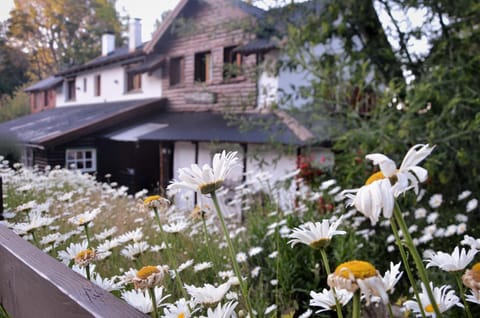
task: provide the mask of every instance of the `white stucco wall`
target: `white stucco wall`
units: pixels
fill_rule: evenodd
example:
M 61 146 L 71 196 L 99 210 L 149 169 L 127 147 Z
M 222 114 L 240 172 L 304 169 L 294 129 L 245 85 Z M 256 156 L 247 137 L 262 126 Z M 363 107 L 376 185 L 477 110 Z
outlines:
M 273 182 L 284 176 L 288 173 L 294 171 L 296 168 L 296 162 L 297 158 L 296 154 L 286 154 L 281 150 L 277 150 L 265 147 L 264 145 L 253 145 L 248 145 L 247 164 L 247 176 L 250 177 L 256 173 L 263 172 L 271 174 Z
M 125 70 L 121 65 L 116 65 L 102 68 L 98 68 L 89 72 L 81 73 L 76 76 L 76 99 L 73 101 L 66 101 L 66 81 L 64 81 L 62 88 L 57 94 L 56 102 L 58 107 L 69 106 L 126 100 L 130 100 L 157 97 L 162 97 L 161 70 L 156 71 L 150 75 L 147 73 L 142 73 L 142 89 L 138 92 L 126 92 L 126 82 L 127 78 Z M 96 74 L 101 76 L 101 96 L 94 96 L 94 82 Z M 86 90 L 84 87 L 84 79 L 86 82 Z

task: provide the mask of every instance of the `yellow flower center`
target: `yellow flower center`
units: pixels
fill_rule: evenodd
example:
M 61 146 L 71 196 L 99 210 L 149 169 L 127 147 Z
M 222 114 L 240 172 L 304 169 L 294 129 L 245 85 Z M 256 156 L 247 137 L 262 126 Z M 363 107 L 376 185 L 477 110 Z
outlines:
M 478 262 L 472 267 L 470 272 L 471 272 L 472 277 L 476 282 L 480 282 L 480 262 Z
M 373 174 L 369 177 L 365 183 L 365 185 L 368 185 L 374 182 L 375 181 L 382 180 L 380 179 L 385 179 L 385 177 L 381 171 L 380 171 Z
M 431 304 L 430 304 L 425 307 L 425 311 L 429 313 L 433 313 L 434 311 L 433 305 Z
M 75 258 L 76 259 L 82 260 L 86 260 L 91 259 L 95 257 L 95 253 L 94 251 L 90 249 L 85 249 L 87 250 L 83 250 L 78 253 L 77 254 Z
M 144 266 L 138 271 L 136 276 L 141 279 L 145 279 L 149 277 L 151 275 L 155 273 L 159 273 L 160 272 L 158 268 L 155 266 Z
M 336 269 L 334 275 L 342 277 L 349 279 L 352 274 L 355 279 L 363 279 L 376 276 L 377 274 L 376 268 L 369 262 L 363 261 L 354 260 L 340 264 Z
M 186 313 L 182 312 L 178 314 L 177 317 L 178 318 L 185 318 L 185 314 Z
M 152 202 L 155 201 L 160 200 L 162 197 L 158 195 L 154 195 L 150 196 L 144 199 L 144 204 L 147 205 Z

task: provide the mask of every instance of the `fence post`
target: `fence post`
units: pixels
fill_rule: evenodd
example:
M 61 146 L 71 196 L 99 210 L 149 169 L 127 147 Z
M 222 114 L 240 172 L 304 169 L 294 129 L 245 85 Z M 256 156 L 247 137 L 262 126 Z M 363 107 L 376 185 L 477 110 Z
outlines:
M 3 185 L 2 178 L 0 175 L 0 220 L 2 220 L 4 219 L 3 214 Z

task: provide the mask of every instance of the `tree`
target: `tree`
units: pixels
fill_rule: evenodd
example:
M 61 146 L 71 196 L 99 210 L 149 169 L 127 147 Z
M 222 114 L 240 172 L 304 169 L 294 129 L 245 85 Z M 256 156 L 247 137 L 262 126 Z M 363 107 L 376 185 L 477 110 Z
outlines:
M 8 35 L 13 45 L 23 49 L 29 56 L 31 67 L 31 72 L 34 78 L 39 79 L 57 72 L 63 68 L 83 63 L 99 55 L 101 48 L 101 35 L 107 31 L 115 32 L 117 41 L 122 41 L 120 34 L 122 27 L 117 14 L 114 0 L 60 0 L 56 1 L 44 0 L 15 0 L 15 7 L 10 13 Z
M 28 81 L 29 79 L 27 75 L 29 65 L 27 57 L 21 50 L 11 47 L 4 38 L 0 37 L 0 97 L 5 94 L 11 96 L 17 88 Z

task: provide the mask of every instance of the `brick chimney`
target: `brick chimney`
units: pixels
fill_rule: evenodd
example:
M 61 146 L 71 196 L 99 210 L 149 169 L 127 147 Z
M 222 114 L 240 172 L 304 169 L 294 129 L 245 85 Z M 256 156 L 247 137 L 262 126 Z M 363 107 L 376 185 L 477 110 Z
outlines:
M 136 18 L 132 20 L 131 20 L 129 24 L 129 41 L 128 39 L 129 45 L 129 51 L 133 51 L 139 46 L 142 44 L 141 32 L 141 23 L 140 19 Z
M 112 33 L 106 33 L 102 35 L 102 56 L 105 56 L 115 50 L 115 35 Z

